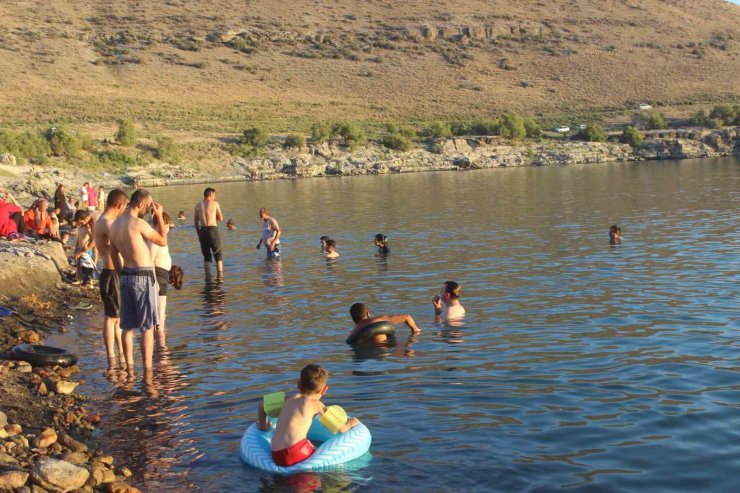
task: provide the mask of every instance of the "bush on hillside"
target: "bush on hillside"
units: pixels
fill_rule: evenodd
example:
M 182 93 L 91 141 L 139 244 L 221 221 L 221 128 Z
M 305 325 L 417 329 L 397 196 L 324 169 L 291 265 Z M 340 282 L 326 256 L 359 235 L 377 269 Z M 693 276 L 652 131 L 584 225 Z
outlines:
M 6 130 L 0 130 L 0 153 L 8 153 L 12 154 L 19 159 L 27 159 L 36 162 L 42 162 L 46 160 L 46 156 L 51 152 L 48 141 L 41 134 L 29 132 L 17 133 Z
M 542 130 L 540 125 L 532 118 L 527 118 L 524 122 L 526 137 L 534 139 L 540 139 L 542 136 Z
M 524 119 L 520 116 L 515 114 L 504 114 L 499 121 L 499 134 L 505 138 L 514 139 L 520 139 L 527 136 Z
M 168 162 L 174 164 L 179 161 L 179 157 L 177 145 L 172 137 L 166 136 L 156 136 L 157 147 L 154 153 L 155 156 L 158 160 Z
M 633 118 L 634 123 L 648 130 L 664 129 L 666 126 L 663 115 L 658 111 L 653 111 L 649 112 L 644 112 L 636 113 Z
M 580 130 L 577 136 L 578 140 L 583 140 L 589 142 L 604 142 L 607 140 L 607 136 L 602 127 L 598 125 L 592 124 L 581 130 Z
M 326 141 L 332 137 L 332 127 L 328 123 L 322 122 L 317 122 L 312 126 L 311 131 L 311 140 L 314 144 L 318 144 L 322 143 Z
M 734 125 L 740 125 L 740 105 L 735 105 L 731 106 L 727 105 L 719 105 L 714 107 L 709 116 L 721 122 L 721 125 L 727 126 Z
M 363 129 L 353 123 L 342 123 L 336 125 L 332 133 L 335 135 L 339 135 L 343 140 L 345 145 L 352 151 L 366 142 L 366 135 Z
M 81 148 L 76 136 L 64 128 L 58 127 L 50 127 L 44 132 L 44 137 L 48 142 L 51 154 L 58 157 L 68 157 L 75 158 L 80 157 Z
M 455 121 L 450 124 L 450 128 L 452 135 L 457 136 L 463 136 L 468 134 L 470 130 L 469 131 L 469 126 L 467 123 L 459 121 Z
M 431 138 L 444 138 L 452 136 L 453 132 L 450 124 L 446 122 L 434 122 L 426 129 L 425 134 Z
M 240 144 L 248 145 L 257 148 L 265 146 L 269 140 L 270 137 L 266 129 L 256 126 L 244 130 L 240 139 Z
M 306 146 L 306 140 L 305 136 L 298 134 L 291 134 L 286 137 L 284 148 L 296 148 L 300 149 Z
M 100 164 L 106 168 L 115 170 L 117 172 L 125 172 L 130 168 L 136 166 L 138 163 L 136 158 L 121 150 L 115 149 L 109 149 L 101 152 L 97 154 L 97 159 Z
M 407 139 L 413 139 L 417 138 L 417 133 L 415 129 L 409 126 L 404 125 L 400 125 L 396 123 L 389 123 L 386 127 L 387 132 L 392 135 L 396 134 L 401 136 Z
M 629 144 L 633 148 L 639 147 L 643 140 L 643 137 L 639 130 L 631 126 L 624 127 L 622 138 L 622 142 Z
M 382 138 L 382 144 L 387 148 L 401 151 L 405 152 L 410 150 L 413 145 L 410 139 L 398 133 L 390 134 Z
M 124 119 L 119 122 L 118 130 L 116 136 L 116 141 L 120 144 L 124 146 L 134 146 L 136 143 L 136 132 L 135 127 L 133 121 L 128 119 Z
M 498 121 L 488 120 L 478 120 L 471 123 L 467 130 L 468 134 L 489 136 L 496 135 L 500 135 L 500 125 Z

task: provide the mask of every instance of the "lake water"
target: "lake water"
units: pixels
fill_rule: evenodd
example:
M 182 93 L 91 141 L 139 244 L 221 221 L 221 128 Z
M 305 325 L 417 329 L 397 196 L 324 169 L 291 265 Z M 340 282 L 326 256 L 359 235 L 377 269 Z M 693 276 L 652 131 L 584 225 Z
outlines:
M 172 258 L 187 271 L 184 289 L 169 296 L 167 350 L 160 354 L 154 386 L 121 383 L 107 375 L 99 330 L 85 326 L 51 340 L 81 352 L 85 391 L 105 410 L 100 437 L 112 453 L 135 470 L 136 484 L 148 491 L 646 491 L 736 492 L 740 487 L 740 239 L 738 231 L 740 160 L 721 159 L 674 162 L 622 163 L 215 185 L 226 217 L 236 219 L 238 231 L 222 231 L 226 273 L 223 282 L 206 277 L 190 218 L 204 185 L 152 190 L 173 217 L 183 208 L 189 219 L 170 235 Z M 339 404 L 366 423 L 373 435 L 370 464 L 353 472 L 283 477 L 263 473 L 239 462 L 238 443 L 264 393 L 293 389 L 300 369 L 309 362 L 322 363 L 331 375 L 326 403 Z M 351 324 L 347 310 L 356 300 L 370 303 L 372 313 L 411 313 L 424 332 L 414 339 L 401 327 L 398 347 L 369 354 L 357 353 L 343 343 Z M 446 279 L 461 282 L 468 316 L 462 327 L 435 324 L 431 300 Z M 283 260 L 269 263 L 254 247 L 259 239 L 257 209 L 268 205 L 283 229 Z M 341 258 L 329 263 L 320 255 L 319 235 L 336 237 Z M 377 257 L 371 239 L 378 231 L 388 235 L 392 252 L 387 259 Z M 611 248 L 606 231 L 612 222 L 622 225 L 623 245 Z

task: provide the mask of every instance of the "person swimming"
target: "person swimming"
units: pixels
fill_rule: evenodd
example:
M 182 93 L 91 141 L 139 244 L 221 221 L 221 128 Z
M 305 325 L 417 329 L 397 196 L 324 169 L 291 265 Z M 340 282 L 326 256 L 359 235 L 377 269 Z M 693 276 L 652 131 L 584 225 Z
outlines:
M 237 229 L 234 219 L 229 218 L 231 219 L 228 219 L 227 224 L 226 223 L 227 230 L 232 231 Z
M 327 245 L 327 241 L 331 239 L 329 238 L 331 237 L 324 235 L 320 237 L 321 248 L 321 252 L 322 254 L 327 253 L 326 247 Z
M 621 227 L 618 225 L 612 225 L 609 230 L 610 245 L 617 245 L 621 244 Z
M 378 253 L 381 255 L 387 255 L 390 253 L 390 249 L 388 245 L 388 240 L 387 236 L 383 235 L 382 233 L 378 233 L 374 239 L 374 243 L 378 248 Z
M 339 258 L 339 254 L 336 250 L 336 244 L 335 240 L 331 239 L 328 239 L 326 243 L 325 252 L 326 250 L 326 259 L 336 259 L 338 256 Z

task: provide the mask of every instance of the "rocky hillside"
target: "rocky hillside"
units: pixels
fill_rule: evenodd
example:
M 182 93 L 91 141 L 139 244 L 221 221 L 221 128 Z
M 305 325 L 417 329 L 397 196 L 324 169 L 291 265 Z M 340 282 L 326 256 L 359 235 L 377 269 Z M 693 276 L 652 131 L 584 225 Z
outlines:
M 123 115 L 172 129 L 224 130 L 258 122 L 276 131 L 307 128 L 311 122 L 322 119 L 381 120 L 427 120 L 436 118 L 488 116 L 507 109 L 525 113 L 562 113 L 632 107 L 638 100 L 667 105 L 724 101 L 737 97 L 740 68 L 740 7 L 721 0 L 470 0 L 463 2 L 444 0 L 355 0 L 321 1 L 213 0 L 206 2 L 179 0 L 3 0 L 0 4 L 0 119 L 8 125 L 60 118 L 74 122 L 108 122 Z

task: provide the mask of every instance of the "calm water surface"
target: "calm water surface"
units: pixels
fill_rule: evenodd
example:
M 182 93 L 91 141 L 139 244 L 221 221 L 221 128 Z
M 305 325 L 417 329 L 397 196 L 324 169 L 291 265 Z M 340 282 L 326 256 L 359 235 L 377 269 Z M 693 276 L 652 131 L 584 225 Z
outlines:
M 169 237 L 174 261 L 186 269 L 185 287 L 169 297 L 167 350 L 160 353 L 155 384 L 124 383 L 107 373 L 98 330 L 86 327 L 56 340 L 88 356 L 82 361 L 86 390 L 106 410 L 101 435 L 108 448 L 136 471 L 137 483 L 148 491 L 697 491 L 728 492 L 740 489 L 739 236 L 740 160 L 719 160 L 533 168 L 216 185 L 222 209 L 239 224 L 236 232 L 221 231 L 227 277 L 221 282 L 205 275 L 191 219 L 193 205 L 202 195 L 203 186 L 154 189 L 155 196 L 173 216 L 183 208 L 189 219 Z M 264 393 L 293 389 L 299 370 L 308 362 L 319 362 L 330 371 L 328 403 L 338 403 L 365 422 L 373 434 L 372 458 L 366 467 L 346 473 L 276 477 L 241 464 L 237 445 Z M 412 313 L 424 333 L 411 339 L 403 328 L 397 348 L 359 355 L 342 342 L 351 326 L 347 308 L 355 301 L 369 302 L 373 313 Z M 460 281 L 468 317 L 460 327 L 435 324 L 430 300 L 447 279 Z M 269 264 L 255 247 L 258 240 L 258 207 L 269 206 L 284 231 L 283 261 Z M 319 253 L 319 235 L 336 237 L 340 260 L 328 263 Z M 392 252 L 388 259 L 377 258 L 370 238 L 379 231 L 389 235 Z M 623 226 L 623 246 L 609 247 L 606 231 L 613 222 Z

